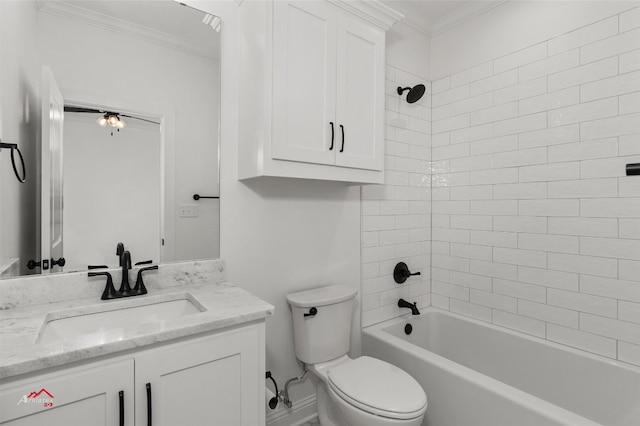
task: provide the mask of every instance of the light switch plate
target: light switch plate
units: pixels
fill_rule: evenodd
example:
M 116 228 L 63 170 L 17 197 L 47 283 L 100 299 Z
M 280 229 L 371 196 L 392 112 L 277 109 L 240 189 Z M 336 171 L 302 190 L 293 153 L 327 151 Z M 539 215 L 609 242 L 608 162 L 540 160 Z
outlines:
M 192 217 L 198 217 L 199 215 L 199 208 L 197 205 L 189 204 L 181 204 L 179 207 L 179 217 L 183 218 Z

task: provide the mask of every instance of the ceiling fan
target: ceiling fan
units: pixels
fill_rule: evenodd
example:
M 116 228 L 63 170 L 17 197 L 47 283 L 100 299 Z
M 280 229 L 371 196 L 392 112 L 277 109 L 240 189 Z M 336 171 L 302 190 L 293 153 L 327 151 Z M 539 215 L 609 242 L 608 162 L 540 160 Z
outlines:
M 116 129 L 119 132 L 125 125 L 125 123 L 121 117 L 125 117 L 159 125 L 160 123 L 147 119 L 133 116 L 112 111 L 103 110 L 92 108 L 68 106 L 65 105 L 64 110 L 65 112 L 80 113 L 88 113 L 101 114 L 97 121 L 100 126 L 104 127 L 109 126 Z M 113 130 L 111 134 L 113 137 Z

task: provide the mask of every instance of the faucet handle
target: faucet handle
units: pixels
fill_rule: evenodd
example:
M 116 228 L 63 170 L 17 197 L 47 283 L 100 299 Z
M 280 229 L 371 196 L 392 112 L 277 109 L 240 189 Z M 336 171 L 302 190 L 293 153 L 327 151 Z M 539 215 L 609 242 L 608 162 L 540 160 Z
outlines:
M 138 266 L 142 265 L 151 264 L 153 263 L 153 260 L 148 260 L 144 261 L 136 262 L 134 266 Z
M 396 283 L 401 284 L 406 281 L 408 277 L 417 275 L 421 275 L 421 272 L 411 273 L 407 265 L 403 262 L 399 262 L 394 269 L 393 276 Z
M 142 268 L 141 267 L 138 271 L 136 283 L 132 291 L 132 295 L 140 295 L 147 294 L 147 290 L 144 284 L 143 280 L 142 273 L 149 270 L 158 270 L 158 265 L 151 266 Z
M 106 276 L 107 280 L 106 285 L 101 297 L 101 300 L 107 300 L 119 298 L 119 296 L 114 287 L 113 282 L 112 276 L 109 272 L 103 271 L 105 272 L 88 272 L 88 277 L 101 276 Z

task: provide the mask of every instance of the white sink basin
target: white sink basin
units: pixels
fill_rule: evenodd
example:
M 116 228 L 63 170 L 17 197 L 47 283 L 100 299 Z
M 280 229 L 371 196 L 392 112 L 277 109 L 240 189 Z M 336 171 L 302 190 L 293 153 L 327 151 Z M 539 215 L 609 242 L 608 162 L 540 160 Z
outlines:
M 70 337 L 75 337 L 120 328 L 132 327 L 138 325 L 171 320 L 207 310 L 189 294 L 185 293 L 178 295 L 173 295 L 171 300 L 167 300 L 167 297 L 148 298 L 137 301 L 124 299 L 110 304 L 58 312 L 48 314 L 38 334 L 36 343 L 44 344 Z

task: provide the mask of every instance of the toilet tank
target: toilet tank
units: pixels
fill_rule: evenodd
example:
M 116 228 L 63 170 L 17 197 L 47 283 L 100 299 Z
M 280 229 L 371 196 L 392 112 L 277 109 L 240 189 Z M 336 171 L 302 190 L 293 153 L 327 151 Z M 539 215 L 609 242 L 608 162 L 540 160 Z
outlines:
M 290 294 L 287 295 L 287 300 L 292 308 L 296 357 L 307 364 L 312 364 L 332 360 L 348 353 L 350 346 L 351 322 L 355 296 L 357 292 L 355 289 L 342 285 L 333 285 Z

